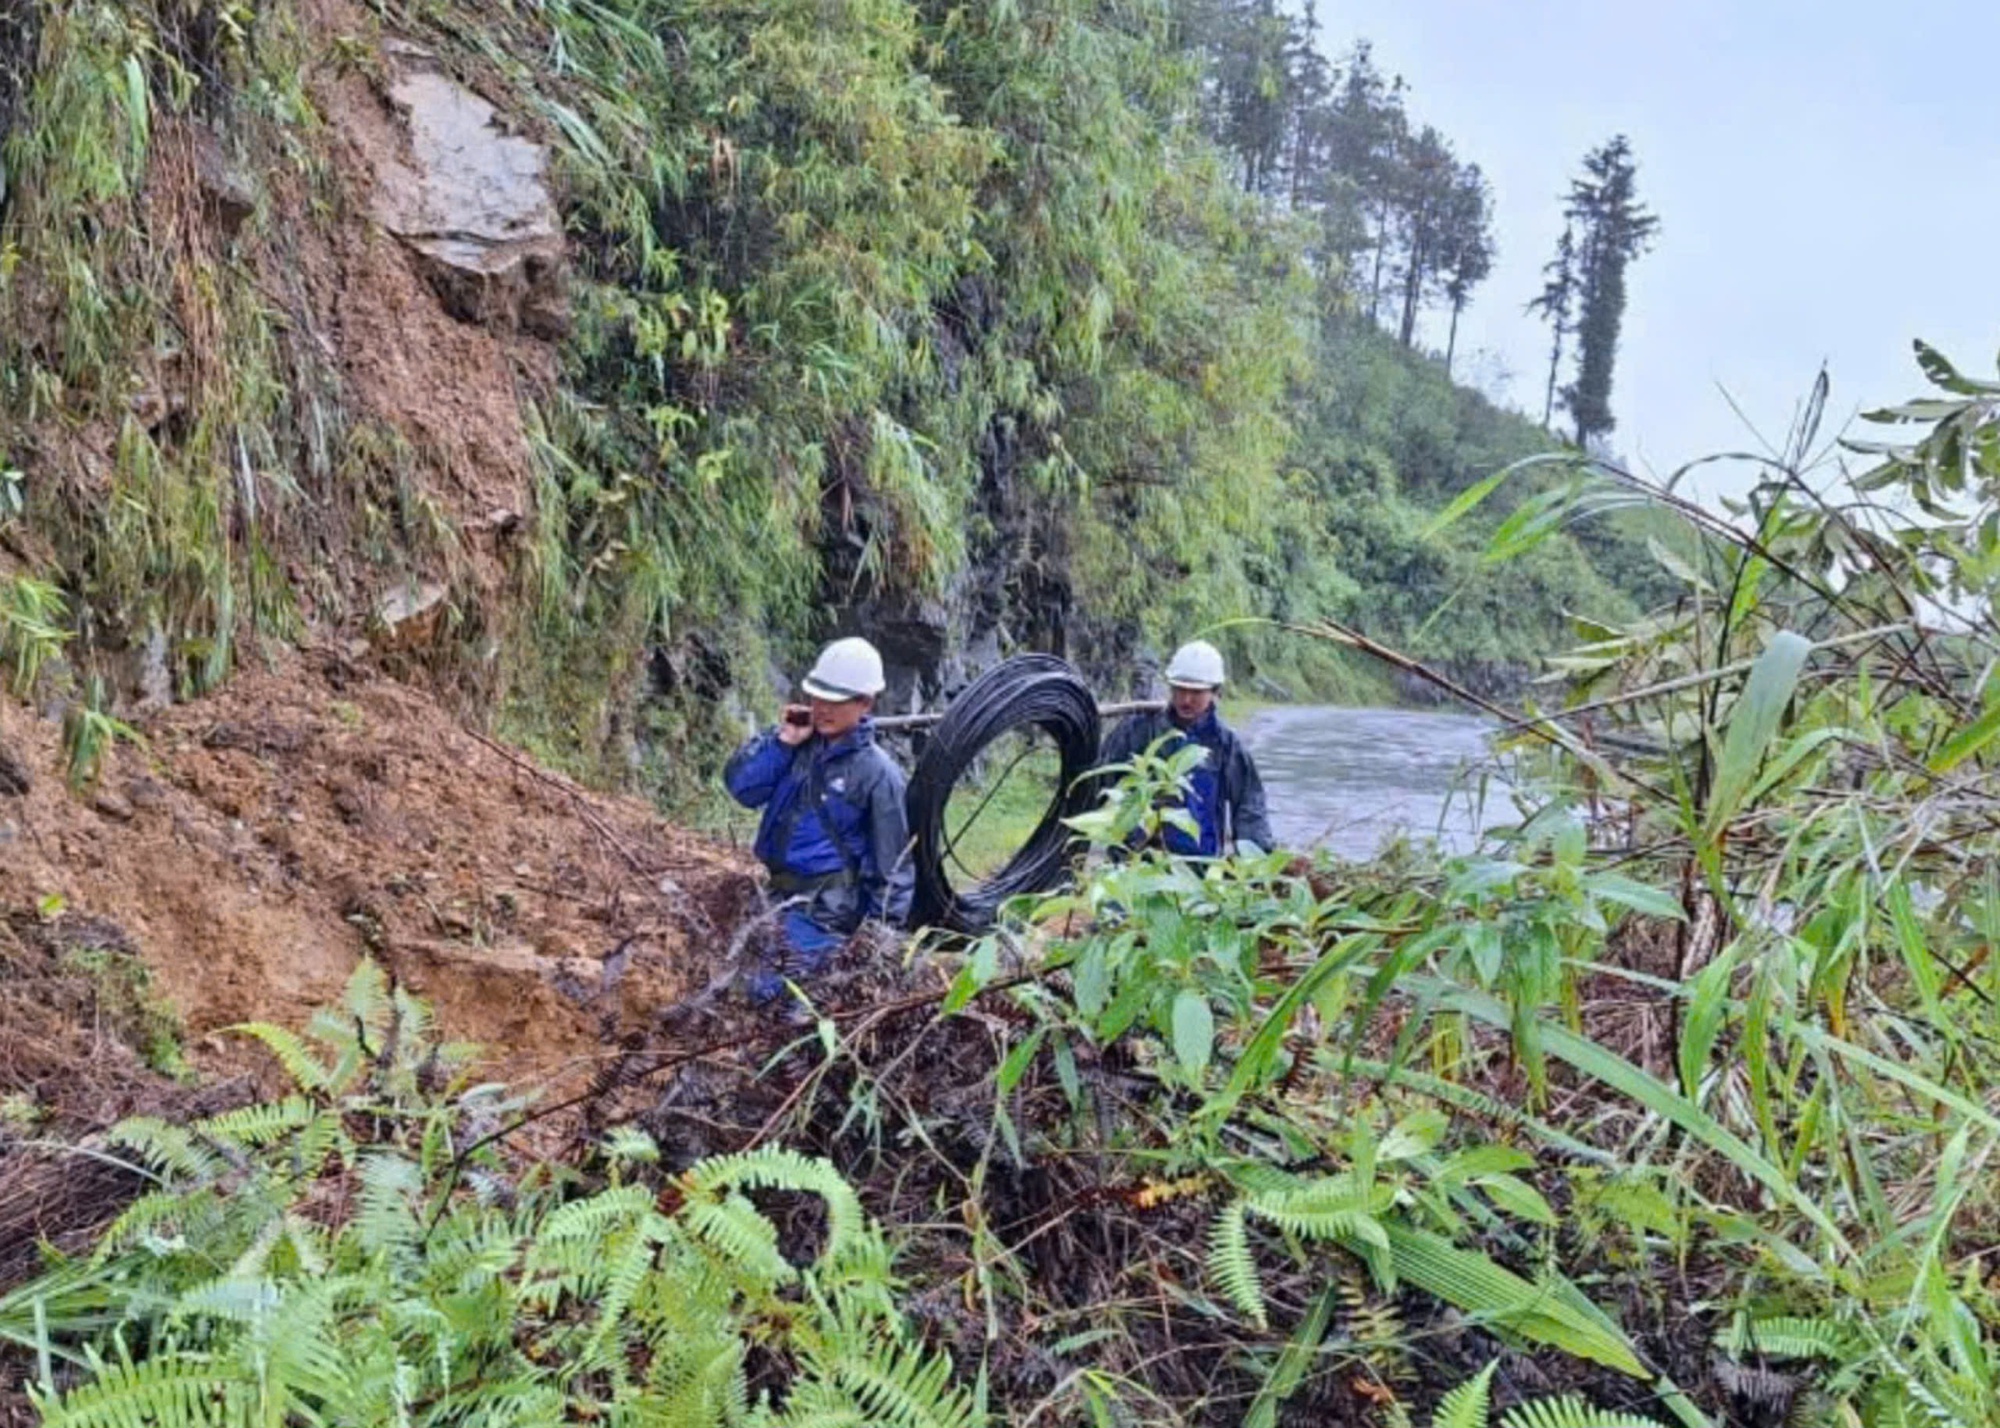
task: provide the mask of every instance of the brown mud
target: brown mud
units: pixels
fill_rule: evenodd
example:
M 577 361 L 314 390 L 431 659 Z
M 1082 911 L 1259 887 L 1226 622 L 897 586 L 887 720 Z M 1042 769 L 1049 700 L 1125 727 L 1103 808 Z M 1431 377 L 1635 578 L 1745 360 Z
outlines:
M 9 915 L 49 922 L 85 916 L 117 929 L 187 1026 L 189 1060 L 200 1069 L 233 1068 L 236 1056 L 215 1032 L 256 1019 L 292 1025 L 336 998 L 360 957 L 371 952 L 400 983 L 431 1002 L 451 1034 L 486 1046 L 494 1074 L 525 1081 L 574 1075 L 708 974 L 754 891 L 747 862 L 670 827 L 642 802 L 588 792 L 461 725 L 434 699 L 326 652 L 246 671 L 218 694 L 168 711 L 141 726 L 142 744 L 119 744 L 92 790 L 66 786 L 59 726 L 0 702 L 0 742 L 30 776 L 26 794 L 0 798 L 1 904 Z

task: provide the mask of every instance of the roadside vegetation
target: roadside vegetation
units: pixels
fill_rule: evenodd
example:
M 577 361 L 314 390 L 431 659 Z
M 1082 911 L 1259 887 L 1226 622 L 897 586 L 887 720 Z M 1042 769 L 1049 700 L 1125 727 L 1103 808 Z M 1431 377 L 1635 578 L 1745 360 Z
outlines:
M 615 1047 L 579 1097 L 474 1083 L 423 1007 L 369 964 L 305 1033 L 254 1026 L 284 1088 L 242 1107 L 129 1120 L 63 1155 L 71 1234 L 4 1245 L 0 1365 L 25 1394 L 5 1411 L 77 1428 L 226 1424 L 1275 1424 L 1535 1428 L 1821 1423 L 1868 1428 L 2000 1424 L 2000 689 L 2000 384 L 1920 347 L 1928 395 L 1877 415 L 1882 439 L 1836 447 L 1819 430 L 1825 387 L 1734 506 L 1700 509 L 1456 385 L 1422 334 L 1460 313 L 1481 279 L 1481 181 L 1360 52 L 1329 65 L 1269 5 L 1061 0 L 948 6 L 888 0 L 384 0 L 338 5 L 29 0 L 0 15 L 0 650 L 9 695 L 65 712 L 65 753 L 80 790 L 124 739 L 129 704 L 211 691 L 266 642 L 344 641 L 369 628 L 383 590 L 434 579 L 445 595 L 423 647 L 390 654 L 554 765 L 689 807 L 772 680 L 831 620 L 941 619 L 942 642 L 1066 650 L 1109 687 L 1175 639 L 1220 623 L 1245 694 L 1261 699 L 1445 692 L 1486 709 L 1521 755 L 1520 818 L 1462 858 L 1103 861 L 972 944 L 878 948 L 827 975 L 804 1034 L 700 1004 Z M 503 373 L 525 434 L 518 510 L 454 509 L 464 471 L 369 402 L 325 320 L 335 247 L 367 239 L 366 196 L 339 167 L 335 89 L 377 84 L 393 38 L 419 41 L 548 149 L 571 249 L 570 326 Z M 0 916 L 4 1009 L 93 1028 L 98 1076 L 175 1085 L 192 1055 L 132 945 L 53 895 Z M 1005 750 L 966 799 L 968 867 L 997 862 L 1047 798 L 1049 769 Z M 1186 767 L 1147 759 L 1074 831 L 1099 851 L 1148 822 Z M 1605 434 L 1616 312 L 1586 323 L 1576 429 Z M 0 1153 L 41 1138 L 46 1107 L 0 1101 Z
M 455 1080 L 419 1008 L 363 968 L 348 1007 L 314 1024 L 322 1048 L 258 1027 L 296 1086 L 291 1096 L 188 1129 L 140 1121 L 112 1140 L 159 1181 L 93 1249 L 0 1300 L 0 1324 L 51 1422 L 552 1421 L 556 1416 L 681 1423 L 1351 1423 L 1980 1425 L 2000 1421 L 1993 1246 L 1999 865 L 1991 810 L 2000 716 L 1984 694 L 2000 643 L 1989 614 L 2000 481 L 2000 387 L 1922 354 L 1939 393 L 1883 414 L 1916 439 L 1868 446 L 1862 496 L 1842 507 L 1815 493 L 1816 405 L 1729 521 L 1596 463 L 1574 467 L 1545 514 L 1639 498 L 1690 523 L 1697 544 L 1678 598 L 1623 626 L 1591 625 L 1546 707 L 1515 711 L 1513 735 L 1541 768 L 1517 823 L 1465 858 L 1359 867 L 1271 858 L 1205 866 L 1151 854 L 1097 866 L 1078 889 L 1034 902 L 980 942 L 839 972 L 822 987 L 819 1026 L 771 1062 L 772 1031 L 730 1026 L 627 1058 L 593 1088 L 578 1166 L 525 1155 L 514 1140 L 556 1109 Z M 1100 847 L 1148 825 L 1185 766 L 1145 758 L 1076 831 Z M 703 1065 L 723 1046 L 743 1048 L 735 1070 Z

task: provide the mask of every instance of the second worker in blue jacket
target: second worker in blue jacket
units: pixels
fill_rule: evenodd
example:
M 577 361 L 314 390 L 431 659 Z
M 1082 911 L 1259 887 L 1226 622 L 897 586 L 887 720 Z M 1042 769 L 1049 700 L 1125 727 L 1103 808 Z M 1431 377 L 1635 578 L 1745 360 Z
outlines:
M 1211 645 L 1197 640 L 1177 650 L 1166 671 L 1171 698 L 1165 710 L 1131 715 L 1108 735 L 1100 752 L 1100 765 L 1125 762 L 1166 736 L 1173 736 L 1160 752 L 1169 756 L 1189 741 L 1204 747 L 1208 755 L 1190 776 L 1185 806 L 1200 829 L 1195 839 L 1172 825 L 1162 830 L 1166 851 L 1185 856 L 1215 857 L 1239 851 L 1249 854 L 1268 852 L 1273 846 L 1263 787 L 1255 763 L 1235 732 L 1222 723 L 1215 698 L 1226 677 L 1222 655 Z
M 870 714 L 885 683 L 880 655 L 865 639 L 842 639 L 828 646 L 802 684 L 810 704 L 788 706 L 779 725 L 747 741 L 725 765 L 725 784 L 738 803 L 763 812 L 753 851 L 769 870 L 771 893 L 790 903 L 781 917 L 783 954 L 777 966 L 768 961 L 752 970 L 748 992 L 754 1002 L 769 1002 L 782 993 L 787 976 L 796 981 L 819 971 L 866 919 L 900 925 L 908 915 L 914 883 L 905 804 L 906 774 L 875 741 Z

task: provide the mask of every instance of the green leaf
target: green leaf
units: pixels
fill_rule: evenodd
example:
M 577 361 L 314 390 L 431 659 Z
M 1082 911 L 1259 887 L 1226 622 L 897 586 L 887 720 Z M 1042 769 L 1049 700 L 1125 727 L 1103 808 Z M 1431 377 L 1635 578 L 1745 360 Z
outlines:
M 1340 1301 L 1341 1284 L 1337 1281 L 1323 1289 L 1290 1338 L 1243 1420 L 1244 1428 L 1275 1428 L 1279 1408 L 1296 1390 L 1317 1357 L 1334 1312 Z
M 1205 995 L 1196 988 L 1184 988 L 1177 994 L 1172 1013 L 1173 1043 L 1176 1057 L 1192 1078 L 1198 1080 L 1206 1070 L 1212 1055 L 1214 1032 L 1213 1012 Z
M 996 1092 L 1002 1096 L 1010 1094 L 1018 1085 L 1040 1047 L 1046 1033 L 1047 1027 L 1037 1027 L 1033 1032 L 1014 1046 L 1000 1068 L 996 1080 Z
M 1853 1246 L 1819 1203 L 1779 1167 L 1657 1077 L 1585 1037 L 1558 1025 L 1542 1023 L 1539 1028 L 1547 1052 L 1656 1113 L 1722 1156 L 1747 1177 L 1763 1185 L 1777 1199 L 1788 1204 L 1842 1255 L 1854 1254 Z M 1411 976 L 1404 978 L 1404 990 L 1416 995 L 1431 994 L 1442 1007 L 1463 1012 L 1504 1031 L 1514 1028 L 1513 1012 L 1496 998 L 1431 977 Z M 1812 1027 L 1795 1023 L 1791 1034 L 1809 1039 L 1817 1034 Z M 1841 1044 L 1843 1053 L 1866 1058 L 1858 1049 Z M 1955 1096 L 1949 1104 L 1967 1104 Z M 1888 1065 L 1876 1057 L 1868 1063 Z
M 1500 1209 L 1512 1215 L 1539 1225 L 1554 1226 L 1558 1219 L 1544 1197 L 1529 1183 L 1509 1174 L 1494 1174 L 1481 1177 L 1475 1182 Z
M 1730 982 L 1742 944 L 1733 944 L 1704 967 L 1693 980 L 1689 994 L 1689 1005 L 1678 1051 L 1679 1068 L 1684 1092 L 1691 1101 L 1698 1101 L 1701 1077 L 1728 1013 Z
M 1960 395 L 2000 395 L 2000 383 L 1972 379 L 1961 374 L 1943 354 L 1919 339 L 1913 342 L 1916 360 L 1927 378 L 1936 386 Z
M 1560 531 L 1563 527 L 1572 493 L 1564 489 L 1548 491 L 1523 502 L 1495 531 L 1482 557 L 1488 563 L 1498 563 L 1520 556 Z
M 1111 952 L 1114 947 L 1129 949 L 1130 937 L 1126 936 L 1111 944 L 1098 937 L 1091 938 L 1077 958 L 1072 969 L 1072 980 L 1078 1010 L 1084 1017 L 1094 1020 L 1102 1011 L 1109 997 L 1111 976 Z
M 1713 841 L 1737 811 L 1752 785 L 1767 748 L 1777 732 L 1812 646 L 1805 638 L 1791 631 L 1780 631 L 1752 667 L 1744 689 L 1732 709 L 1705 826 L 1707 837 Z
M 1955 733 L 1929 760 L 1928 766 L 1933 773 L 1945 773 L 1980 752 L 2000 734 L 2000 701 L 1996 701 L 1984 710 L 1978 717 Z
M 1622 906 L 1652 916 L 1675 921 L 1685 921 L 1686 913 L 1679 900 L 1668 892 L 1617 873 L 1600 873 L 1588 877 L 1586 888 L 1594 898 Z
M 1054 1060 L 1059 1081 L 1070 1103 L 1074 1106 L 1080 1102 L 1080 1080 L 1072 1046 L 1068 1038 L 1059 1034 L 1053 1044 Z
M 150 140 L 150 99 L 145 68 L 136 54 L 126 58 L 124 69 L 125 87 L 124 103 L 127 110 L 135 170 L 143 165 Z
M 1515 468 L 1508 466 L 1475 483 L 1452 499 L 1419 533 L 1419 540 L 1427 542 L 1443 532 L 1462 518 L 1483 501 L 1508 478 Z
M 1399 1121 L 1384 1138 L 1377 1150 L 1377 1159 L 1383 1162 L 1406 1160 L 1429 1151 L 1441 1140 L 1449 1125 L 1448 1118 L 1440 1111 L 1429 1109 L 1413 1113 Z
M 1705 591 L 1709 586 L 1705 579 L 1681 557 L 1666 546 L 1655 537 L 1649 535 L 1646 539 L 1646 548 L 1656 562 L 1670 574 L 1692 588 Z
M 1514 1147 L 1497 1145 L 1480 1145 L 1461 1151 L 1445 1162 L 1437 1178 L 1446 1182 L 1465 1183 L 1486 1176 L 1533 1168 L 1536 1162 L 1533 1156 Z
M 1538 1343 L 1545 1343 L 1637 1378 L 1648 1377 L 1626 1336 L 1595 1316 L 1579 1312 L 1562 1297 L 1507 1270 L 1483 1255 L 1457 1247 L 1444 1238 L 1393 1222 L 1385 1227 L 1397 1276 L 1474 1317 Z

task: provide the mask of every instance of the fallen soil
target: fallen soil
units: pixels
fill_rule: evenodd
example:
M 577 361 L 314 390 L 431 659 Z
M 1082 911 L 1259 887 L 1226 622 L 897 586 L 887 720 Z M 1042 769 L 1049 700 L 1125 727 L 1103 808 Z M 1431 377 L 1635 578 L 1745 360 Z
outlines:
M 268 668 L 245 670 L 218 694 L 165 712 L 141 728 L 144 743 L 119 745 L 93 790 L 75 792 L 65 783 L 59 725 L 0 702 L 0 742 L 29 787 L 0 799 L 0 912 L 31 924 L 87 919 L 97 941 L 130 950 L 186 1026 L 186 1058 L 204 1073 L 237 1070 L 243 1051 L 219 1030 L 250 1019 L 295 1026 L 336 998 L 360 957 L 372 953 L 399 983 L 431 1002 L 450 1034 L 484 1046 L 490 1074 L 525 1083 L 589 1074 L 608 1046 L 645 1028 L 695 981 L 705 981 L 755 894 L 749 863 L 670 827 L 642 802 L 590 793 L 461 725 L 431 698 L 333 654 L 287 655 Z M 38 1088 L 0 1081 L 0 1095 Z

